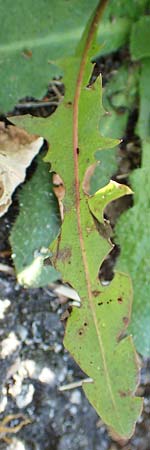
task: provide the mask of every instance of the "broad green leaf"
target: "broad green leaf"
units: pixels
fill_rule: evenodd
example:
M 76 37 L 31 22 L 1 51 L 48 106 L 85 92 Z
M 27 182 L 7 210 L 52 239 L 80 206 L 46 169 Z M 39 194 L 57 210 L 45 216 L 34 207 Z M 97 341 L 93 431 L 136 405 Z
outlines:
M 130 48 L 132 58 L 138 60 L 138 59 L 150 57 L 150 18 L 148 15 L 140 18 L 133 26 L 131 35 Z
M 61 74 L 60 68 L 56 67 L 55 62 L 62 55 L 68 55 L 73 53 L 78 41 L 81 36 L 84 26 L 91 12 L 91 2 L 88 0 L 72 0 L 71 4 L 63 0 L 28 0 L 24 4 L 19 0 L 15 0 L 12 13 L 12 4 L 11 0 L 0 0 L 0 15 L 1 19 L 0 44 L 0 82 L 2 87 L 0 94 L 0 112 L 6 112 L 11 111 L 20 98 L 27 96 L 32 96 L 38 98 L 43 97 L 46 93 L 49 83 L 53 77 Z M 96 5 L 96 0 L 93 0 L 92 7 Z
M 64 344 L 84 371 L 94 382 L 83 387 L 88 398 L 104 421 L 109 425 L 118 438 L 126 439 L 132 434 L 136 420 L 141 410 L 142 400 L 132 395 L 136 388 L 137 376 L 137 363 L 132 341 L 130 337 L 121 340 L 129 321 L 132 298 L 132 289 L 129 277 L 120 273 L 116 275 L 111 285 L 106 288 L 101 286 L 98 277 L 99 267 L 111 248 L 109 242 L 99 235 L 96 226 L 96 220 L 103 222 L 103 209 L 109 202 L 130 192 L 127 187 L 111 182 L 104 188 L 91 197 L 85 194 L 85 173 L 88 167 L 94 163 L 94 151 L 110 148 L 118 144 L 118 140 L 104 137 L 99 133 L 99 118 L 103 113 L 101 97 L 101 84 L 99 79 L 91 89 L 86 89 L 91 73 L 91 50 L 88 55 L 86 44 L 83 55 L 79 55 L 82 44 L 74 57 L 62 61 L 64 75 L 65 93 L 64 101 L 50 119 L 45 120 L 24 118 L 24 123 L 28 130 L 35 129 L 49 141 L 50 147 L 45 160 L 51 162 L 53 170 L 61 176 L 66 190 L 63 202 L 64 210 L 64 218 L 60 235 L 49 248 L 52 253 L 51 261 L 57 270 L 61 272 L 64 281 L 69 283 L 79 294 L 81 301 L 81 307 L 73 310 L 67 324 Z M 87 31 L 87 43 L 91 39 L 92 33 L 88 23 Z M 98 51 L 95 46 L 91 45 L 93 52 Z M 104 229 L 106 224 L 102 223 Z
M 44 265 L 44 260 L 50 256 L 49 245 L 54 240 L 58 233 L 60 226 L 60 218 L 56 199 L 52 191 L 52 181 L 51 176 L 49 173 L 49 165 L 43 162 L 40 155 L 37 160 L 38 164 L 35 172 L 32 177 L 32 179 L 25 184 L 20 191 L 19 196 L 20 212 L 12 229 L 10 237 L 10 241 L 13 252 L 13 258 L 17 274 L 18 282 L 25 286 L 40 287 L 53 282 L 60 278 L 60 274 L 50 265 Z
M 142 64 L 142 69 L 140 85 L 140 114 L 137 129 L 142 140 L 142 168 L 135 171 L 131 177 L 131 186 L 135 193 L 134 198 L 134 207 L 130 210 L 121 216 L 117 225 L 116 230 L 117 239 L 122 249 L 118 264 L 118 268 L 130 274 L 133 282 L 134 296 L 133 306 L 130 329 L 133 335 L 136 347 L 139 352 L 146 357 L 150 357 L 150 329 L 149 325 L 150 313 L 150 304 L 149 300 L 150 296 L 149 278 L 150 264 L 150 249 L 149 230 L 148 226 L 150 219 L 150 186 L 149 175 L 150 153 L 150 127 L 149 123 L 150 111 L 150 97 L 149 90 L 150 68 L 150 60 L 146 59 Z

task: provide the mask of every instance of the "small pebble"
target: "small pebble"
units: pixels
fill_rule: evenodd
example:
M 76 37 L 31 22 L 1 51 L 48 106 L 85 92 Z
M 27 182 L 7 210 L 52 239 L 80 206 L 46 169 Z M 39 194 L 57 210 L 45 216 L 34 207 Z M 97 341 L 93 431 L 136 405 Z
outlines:
M 17 348 L 20 344 L 20 342 L 17 337 L 13 330 L 12 332 L 11 330 L 7 338 L 2 341 L 1 342 L 1 353 L 0 351 L 1 356 L 3 359 L 12 354 Z
M 16 439 L 18 438 L 13 438 L 10 446 L 9 447 L 10 450 L 26 450 L 27 447 L 25 445 L 23 441 Z
M 3 320 L 5 315 L 5 313 L 7 309 L 10 305 L 11 303 L 9 299 L 3 299 L 5 300 L 0 300 L 0 320 Z
M 78 410 L 76 406 L 74 405 L 73 404 L 70 408 L 70 412 L 73 416 L 76 415 Z
M 7 405 L 7 397 L 8 396 L 5 395 L 1 396 L 0 401 L 0 414 L 3 413 Z
M 64 366 L 60 372 L 58 372 L 57 377 L 58 382 L 61 383 L 65 380 L 67 372 L 67 368 L 65 367 Z
M 33 384 L 28 384 L 30 385 L 24 385 L 22 388 L 21 392 L 16 398 L 16 403 L 19 409 L 25 408 L 28 405 L 32 402 L 33 397 L 35 390 Z
M 53 384 L 55 380 L 55 374 L 50 368 L 46 367 L 44 367 L 41 372 L 39 376 L 39 381 L 43 382 L 41 383 Z
M 81 401 L 81 394 L 80 390 L 77 390 L 77 389 L 73 391 L 70 397 L 70 402 L 73 404 L 80 405 Z
M 54 345 L 54 351 L 57 355 L 58 352 L 59 354 L 62 349 L 62 344 L 56 343 Z
M 17 332 L 22 342 L 24 342 L 26 339 L 28 334 L 28 330 L 22 325 L 18 325 L 17 330 Z

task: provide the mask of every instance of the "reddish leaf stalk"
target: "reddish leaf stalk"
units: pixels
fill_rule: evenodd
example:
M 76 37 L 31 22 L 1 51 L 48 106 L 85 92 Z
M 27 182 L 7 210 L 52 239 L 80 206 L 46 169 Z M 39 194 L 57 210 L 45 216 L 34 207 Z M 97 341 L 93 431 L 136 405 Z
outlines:
M 108 387 L 110 394 L 111 400 L 117 415 L 115 399 L 113 394 L 107 366 L 103 344 L 100 331 L 98 325 L 97 321 L 96 314 L 93 308 L 91 287 L 89 270 L 86 255 L 86 253 L 82 231 L 81 219 L 80 210 L 80 183 L 79 176 L 78 153 L 79 144 L 78 133 L 78 128 L 79 106 L 79 102 L 84 72 L 85 67 L 87 59 L 87 55 L 93 40 L 94 34 L 100 20 L 108 0 L 101 0 L 99 3 L 92 21 L 88 36 L 84 48 L 78 76 L 76 86 L 73 109 L 73 151 L 74 155 L 75 177 L 75 182 L 76 204 L 78 230 L 83 261 L 88 292 L 89 300 L 97 334 L 101 351 L 106 378 Z
M 96 9 L 95 14 L 92 21 L 83 52 L 76 85 L 73 108 L 73 151 L 74 155 L 75 177 L 75 183 L 76 203 L 77 219 L 80 242 L 86 278 L 89 294 L 89 299 L 91 296 L 91 292 L 89 278 L 88 267 L 86 258 L 86 254 L 84 246 L 82 231 L 80 212 L 80 187 L 79 172 L 78 157 L 78 153 L 77 149 L 79 148 L 78 129 L 79 104 L 80 95 L 84 72 L 85 67 L 87 59 L 88 52 L 92 43 L 95 31 L 102 16 L 108 0 L 100 0 L 100 1 Z

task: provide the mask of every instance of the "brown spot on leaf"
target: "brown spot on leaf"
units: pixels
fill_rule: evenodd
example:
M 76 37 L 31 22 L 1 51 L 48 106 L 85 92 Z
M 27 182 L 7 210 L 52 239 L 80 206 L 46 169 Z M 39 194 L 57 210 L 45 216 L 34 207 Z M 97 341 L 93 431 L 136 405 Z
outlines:
M 120 398 L 121 397 L 126 397 L 127 395 L 127 393 L 123 391 L 119 391 Z
M 72 106 L 72 102 L 70 101 L 69 101 L 65 103 L 65 106 L 70 108 Z
M 118 297 L 118 299 L 117 300 L 119 304 L 123 303 L 123 301 L 122 297 Z
M 121 330 L 117 335 L 116 339 L 118 343 L 119 342 L 125 337 L 125 331 L 123 330 Z
M 92 293 L 94 297 L 100 296 L 98 295 L 101 294 L 101 291 L 97 290 L 93 290 Z
M 61 201 L 64 197 L 65 193 L 65 189 L 64 184 L 62 178 L 58 175 L 60 174 L 54 173 L 53 176 L 53 190 L 55 194 L 58 199 L 58 201 Z
M 128 389 L 128 391 L 120 391 L 122 390 L 118 391 L 118 392 L 121 398 L 122 397 L 126 397 L 131 395 L 131 393 Z
M 98 302 L 98 306 L 99 306 L 103 305 L 103 302 Z
M 89 166 L 85 173 L 82 185 L 83 190 L 85 194 L 89 195 L 90 189 L 90 184 L 91 178 L 94 172 L 97 165 L 97 163 L 92 164 L 90 167 Z
M 95 229 L 95 226 L 93 222 L 93 225 L 89 227 L 86 227 L 86 230 L 89 235 L 92 231 L 96 230 Z M 87 236 L 88 238 L 88 235 Z
M 22 52 L 22 55 L 26 58 L 31 58 L 32 56 L 32 51 L 28 49 L 24 49 Z
M 129 322 L 129 318 L 125 316 L 124 316 L 122 320 L 123 320 L 123 323 L 127 326 Z
M 54 173 L 53 176 L 53 190 L 58 200 L 60 212 L 60 215 L 63 222 L 64 213 L 63 206 L 63 205 L 62 201 L 65 195 L 65 187 L 62 178 L 58 175 L 60 174 Z
M 58 259 L 64 262 L 68 262 L 68 264 L 72 254 L 71 249 L 70 247 L 67 248 L 62 249 L 64 250 L 60 250 L 57 257 L 58 257 Z

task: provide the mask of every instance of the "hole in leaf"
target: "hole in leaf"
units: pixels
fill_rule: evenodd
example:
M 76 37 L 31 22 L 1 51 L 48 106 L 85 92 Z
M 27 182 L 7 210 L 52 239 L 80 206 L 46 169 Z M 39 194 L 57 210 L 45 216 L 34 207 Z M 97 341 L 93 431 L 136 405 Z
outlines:
M 21 115 L 29 114 L 36 117 L 41 117 L 45 118 L 50 116 L 50 115 L 54 113 L 58 106 L 61 102 L 64 96 L 65 89 L 61 79 L 58 80 L 54 79 L 48 86 L 48 88 L 44 96 L 40 99 L 35 98 L 31 96 L 27 96 L 19 100 L 17 104 L 12 111 L 8 113 L 8 116 Z
M 112 280 L 114 277 L 114 270 L 113 270 L 117 259 L 120 253 L 120 248 L 116 244 L 103 262 L 100 268 L 99 273 L 99 279 L 102 285 L 105 286 L 109 285 Z
M 133 106 L 133 109 L 129 112 L 127 125 L 124 134 L 122 141 L 119 147 L 118 154 L 118 167 L 116 173 L 111 176 L 112 179 L 120 183 L 126 184 L 130 186 L 130 183 L 128 177 L 131 171 L 141 166 L 141 143 L 139 138 L 136 134 L 136 126 L 138 118 L 138 110 L 136 106 Z M 128 209 L 133 206 L 133 198 L 131 195 L 127 195 L 114 201 L 109 203 L 105 209 L 104 214 L 104 218 L 108 220 L 113 230 L 118 219 L 122 213 Z M 118 257 L 120 253 L 120 247 L 114 243 L 114 240 L 111 242 L 115 245 L 103 262 L 99 270 L 99 278 L 100 282 L 104 287 L 110 284 L 114 277 L 114 270 L 116 263 Z
M 83 329 L 81 328 L 78 333 L 81 337 L 83 334 Z
M 129 318 L 127 317 L 123 317 L 123 319 L 122 319 L 125 326 L 127 326 L 129 322 Z

